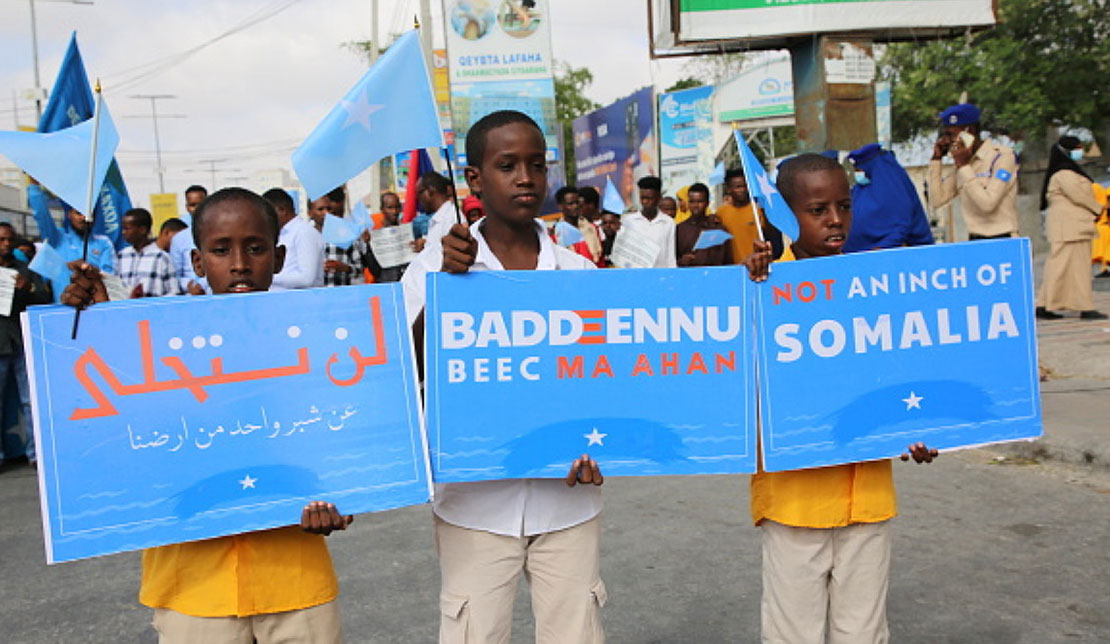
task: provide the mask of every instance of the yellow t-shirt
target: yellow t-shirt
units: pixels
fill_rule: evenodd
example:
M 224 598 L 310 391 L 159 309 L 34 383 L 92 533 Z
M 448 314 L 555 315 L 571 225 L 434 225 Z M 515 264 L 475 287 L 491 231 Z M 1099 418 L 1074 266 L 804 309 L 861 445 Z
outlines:
M 148 607 L 170 609 L 183 614 L 198 617 L 243 617 L 309 608 L 334 600 L 338 595 L 338 583 L 324 536 L 305 533 L 298 525 L 148 549 L 143 552 L 143 570 L 139 601 Z
M 749 201 L 745 206 L 739 207 L 729 204 L 722 204 L 718 210 L 717 214 L 725 228 L 732 235 L 731 244 L 734 263 L 739 263 L 745 258 L 752 254 L 754 241 L 759 238 L 752 205 Z
M 768 473 L 761 469 L 751 477 L 750 502 L 752 517 L 756 525 L 767 519 L 783 524 L 796 527 L 821 528 L 841 527 L 856 523 L 872 523 L 888 520 L 897 514 L 896 499 L 890 459 L 792 471 Z M 787 247 L 780 261 L 789 261 L 795 259 L 791 248 Z

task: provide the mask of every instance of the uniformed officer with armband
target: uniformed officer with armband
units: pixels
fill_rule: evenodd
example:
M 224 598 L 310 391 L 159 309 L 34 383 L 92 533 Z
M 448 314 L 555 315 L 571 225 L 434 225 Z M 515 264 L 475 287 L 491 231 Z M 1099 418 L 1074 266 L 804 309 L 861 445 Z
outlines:
M 957 196 L 961 197 L 961 208 L 968 232 L 971 240 L 1013 237 L 1018 233 L 1018 212 L 1016 203 L 1018 162 L 1012 149 L 989 140 L 983 140 L 980 135 L 980 111 L 975 105 L 964 103 L 952 106 L 940 113 L 941 133 L 935 144 L 927 180 L 928 195 L 931 207 L 938 208 L 948 203 Z M 942 159 L 946 154 L 951 155 L 957 170 L 943 177 Z

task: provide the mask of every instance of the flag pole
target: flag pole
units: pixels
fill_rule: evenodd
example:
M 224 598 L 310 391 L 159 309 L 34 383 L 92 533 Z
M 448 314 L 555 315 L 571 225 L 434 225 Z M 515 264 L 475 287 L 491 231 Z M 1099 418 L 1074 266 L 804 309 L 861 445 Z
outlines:
M 83 236 L 83 244 L 82 263 L 87 262 L 89 239 L 94 222 L 96 197 L 95 191 L 96 185 L 96 164 L 99 130 L 102 107 L 102 86 L 98 78 L 94 88 L 96 98 L 94 110 L 88 178 L 88 187 L 84 215 L 86 224 Z M 71 339 L 76 339 L 81 310 L 79 307 L 76 311 L 72 330 Z
M 463 219 L 457 196 L 457 192 L 455 189 L 455 176 L 448 147 L 446 145 L 441 148 L 447 167 L 448 180 L 450 185 L 451 196 L 456 215 L 456 223 L 463 224 Z M 418 15 L 414 15 L 414 29 L 419 30 L 421 26 Z M 424 52 L 422 45 L 421 50 L 426 56 L 428 52 Z M 415 180 L 411 176 L 408 180 Z
M 740 142 L 738 137 L 743 136 L 738 123 L 734 121 L 732 124 L 734 133 L 734 139 L 737 146 L 737 150 L 744 173 L 745 182 L 748 184 L 749 196 L 753 209 L 753 216 L 756 227 L 759 240 L 766 242 L 766 240 L 761 222 L 762 216 L 757 200 L 751 196 L 751 190 L 749 178 L 750 174 L 747 167 L 744 156 L 740 148 Z

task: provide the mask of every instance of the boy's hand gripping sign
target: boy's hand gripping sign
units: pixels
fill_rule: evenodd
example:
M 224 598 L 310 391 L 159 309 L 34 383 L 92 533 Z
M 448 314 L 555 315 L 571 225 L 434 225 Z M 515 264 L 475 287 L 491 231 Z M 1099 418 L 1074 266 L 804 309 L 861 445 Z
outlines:
M 74 309 L 57 307 L 33 308 L 24 317 L 38 443 L 48 561 L 54 562 L 298 523 L 303 504 L 317 499 L 335 503 L 345 514 L 381 510 L 426 502 L 430 490 L 415 370 L 399 284 L 206 298 L 182 297 L 100 304 L 83 312 L 78 340 L 70 340 Z
M 432 467 L 438 482 L 534 477 L 564 477 L 573 459 L 588 453 L 607 475 L 653 475 L 751 472 L 755 464 L 755 415 L 748 277 L 740 266 L 707 269 L 479 272 L 458 276 L 434 272 L 428 278 L 426 353 L 427 406 Z

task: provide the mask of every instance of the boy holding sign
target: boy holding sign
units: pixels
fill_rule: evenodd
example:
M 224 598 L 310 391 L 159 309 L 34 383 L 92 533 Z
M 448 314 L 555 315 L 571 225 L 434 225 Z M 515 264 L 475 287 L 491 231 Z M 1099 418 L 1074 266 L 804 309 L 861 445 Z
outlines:
M 155 609 L 154 622 L 161 643 L 223 642 L 241 644 L 280 642 L 342 642 L 342 632 L 337 599 L 338 583 L 323 535 L 348 527 L 354 517 L 341 515 L 333 504 L 313 501 L 303 508 L 300 525 L 152 548 L 144 551 L 140 602 Z M 285 248 L 278 245 L 278 216 L 272 205 L 251 191 L 229 187 L 212 194 L 195 212 L 191 229 L 197 247 L 191 255 L 196 275 L 206 278 L 214 294 L 267 291 L 284 261 Z M 79 308 L 109 300 L 98 270 L 85 263 L 76 270 L 62 296 L 62 303 Z
M 889 639 L 886 612 L 891 540 L 889 520 L 897 514 L 891 462 L 885 460 L 782 472 L 757 472 L 751 480 L 751 510 L 754 523 L 762 528 L 763 558 L 762 636 L 764 642 L 817 643 L 828 641 L 884 642 Z M 851 226 L 851 194 L 845 171 L 836 161 L 816 154 L 803 154 L 782 164 L 776 184 L 799 222 L 799 239 L 786 249 L 780 261 L 840 255 Z M 754 253 L 744 260 L 754 281 L 766 281 L 772 256 L 771 243 L 756 240 Z M 916 442 L 900 459 L 930 463 L 938 452 Z
M 516 587 L 522 571 L 530 578 L 537 644 L 599 644 L 604 641 L 599 612 L 607 597 L 599 572 L 600 520 L 602 475 L 596 462 L 584 455 L 573 461 L 565 481 L 554 479 L 501 480 L 437 485 L 434 509 L 437 548 L 442 571 L 440 644 L 509 641 Z M 474 270 L 570 270 L 594 268 L 590 260 L 552 243 L 537 216 L 547 189 L 544 135 L 533 120 L 518 111 L 498 111 L 484 117 L 469 130 L 466 143 L 469 166 L 464 169 L 471 192 L 481 195 L 486 217 L 472 228 L 458 222 L 440 239 L 432 238 L 404 275 L 406 306 L 418 344 L 422 341 L 426 278 L 429 271 L 464 273 Z M 489 404 L 493 401 L 479 400 L 475 404 Z

